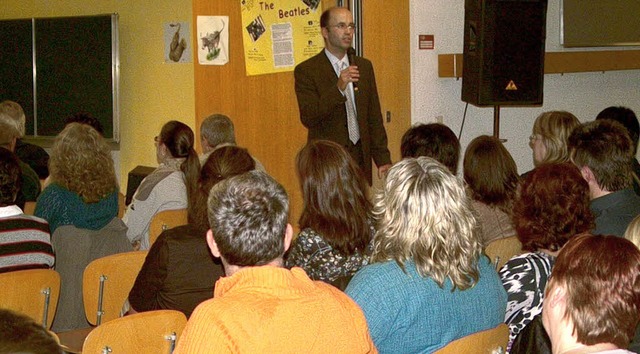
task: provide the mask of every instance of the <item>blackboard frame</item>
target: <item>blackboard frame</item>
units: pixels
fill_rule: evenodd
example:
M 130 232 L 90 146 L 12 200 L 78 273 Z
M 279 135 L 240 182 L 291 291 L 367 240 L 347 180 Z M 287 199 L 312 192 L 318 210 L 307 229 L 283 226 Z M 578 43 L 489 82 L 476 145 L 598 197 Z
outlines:
M 602 0 L 596 1 L 574 0 L 561 0 L 560 32 L 561 36 L 560 42 L 565 47 L 609 47 L 640 46 L 640 21 L 637 20 L 640 13 L 640 0 Z
M 87 112 L 97 118 L 103 125 L 105 138 L 115 143 L 119 143 L 119 68 L 118 13 L 89 16 L 57 17 L 8 20 L 0 20 L 0 39 L 7 43 L 0 58 L 0 101 L 7 99 L 19 102 L 25 111 L 26 119 L 26 134 L 28 139 L 38 142 L 50 140 L 64 128 L 64 122 L 68 116 L 80 112 Z

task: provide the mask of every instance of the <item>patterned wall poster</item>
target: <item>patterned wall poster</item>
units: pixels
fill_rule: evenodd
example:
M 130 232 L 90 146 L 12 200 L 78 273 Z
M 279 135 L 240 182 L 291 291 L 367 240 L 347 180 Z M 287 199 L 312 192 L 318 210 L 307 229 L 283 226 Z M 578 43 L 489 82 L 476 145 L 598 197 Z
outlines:
M 324 46 L 319 23 L 320 16 L 322 11 L 319 0 L 274 0 L 270 1 L 258 0 L 241 0 L 243 40 L 247 76 L 292 71 L 296 65 L 318 53 Z
M 198 45 L 197 52 L 199 65 L 223 65 L 229 62 L 229 34 L 228 30 L 229 26 L 229 16 L 197 16 Z

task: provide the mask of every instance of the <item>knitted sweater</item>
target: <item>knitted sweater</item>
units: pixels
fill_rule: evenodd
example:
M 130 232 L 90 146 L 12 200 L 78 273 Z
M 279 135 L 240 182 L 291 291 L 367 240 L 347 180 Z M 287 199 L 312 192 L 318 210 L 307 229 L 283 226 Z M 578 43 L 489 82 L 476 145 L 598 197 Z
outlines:
M 478 263 L 480 276 L 478 282 L 471 289 L 451 291 L 452 283 L 448 278 L 441 289 L 432 278 L 419 276 L 414 262 L 410 261 L 405 263 L 406 274 L 395 261 L 371 264 L 362 268 L 353 278 L 345 290 L 361 307 L 366 316 L 372 338 L 380 353 L 432 353 L 452 341 L 476 332 L 492 328 L 503 322 L 507 296 L 497 273 L 486 257 L 481 257 Z
M 99 230 L 111 222 L 112 219 L 118 215 L 118 195 L 116 189 L 110 194 L 96 203 L 85 203 L 83 199 L 76 193 L 69 190 L 57 184 L 53 183 L 44 189 L 37 201 L 34 215 L 49 221 L 50 231 L 52 235 L 59 226 L 68 225 L 72 225 L 78 228 L 92 230 Z
M 0 207 L 0 273 L 10 271 L 37 268 L 51 268 L 54 264 L 54 254 L 50 239 L 49 227 L 46 221 L 37 217 L 23 214 L 19 207 L 12 205 L 13 206 Z
M 368 332 L 365 318 L 356 304 L 343 293 L 330 285 L 309 279 L 305 272 L 299 268 L 288 269 L 270 266 L 244 268 L 228 277 L 221 278 L 216 284 L 213 299 L 204 302 L 195 309 L 179 341 L 175 353 L 370 353 L 377 353 Z

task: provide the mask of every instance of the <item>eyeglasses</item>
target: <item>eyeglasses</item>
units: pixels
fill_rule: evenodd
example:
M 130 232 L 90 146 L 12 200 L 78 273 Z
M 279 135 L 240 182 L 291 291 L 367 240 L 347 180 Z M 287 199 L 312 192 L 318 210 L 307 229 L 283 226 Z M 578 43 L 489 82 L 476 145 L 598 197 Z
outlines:
M 335 25 L 330 25 L 326 27 L 331 27 L 339 29 L 343 31 L 347 29 L 348 28 L 353 31 L 357 30 L 356 29 L 356 24 L 354 23 L 347 24 L 345 23 L 339 23 Z
M 542 136 L 541 136 L 537 134 L 533 134 L 529 137 L 529 141 L 532 142 L 537 140 L 542 139 Z

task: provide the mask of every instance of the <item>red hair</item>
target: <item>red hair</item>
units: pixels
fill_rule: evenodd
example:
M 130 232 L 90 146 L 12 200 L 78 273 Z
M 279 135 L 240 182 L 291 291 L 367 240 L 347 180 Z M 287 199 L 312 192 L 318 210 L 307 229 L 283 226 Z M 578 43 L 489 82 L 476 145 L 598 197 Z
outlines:
M 560 250 L 570 237 L 577 234 L 588 232 L 594 227 L 593 216 L 589 207 L 590 203 L 588 186 L 577 167 L 569 163 L 554 163 L 540 165 L 527 176 L 520 187 L 519 192 L 514 203 L 513 216 L 514 226 L 524 251 L 536 251 L 542 249 L 553 251 Z
M 559 285 L 565 287 L 567 295 L 565 317 L 570 317 L 574 325 L 573 332 L 579 342 L 586 345 L 594 345 L 600 343 L 612 343 L 621 348 L 626 348 L 633 337 L 640 318 L 640 252 L 634 244 L 623 238 L 610 235 L 578 235 L 567 243 L 558 256 L 552 272 L 552 281 L 548 289 Z

